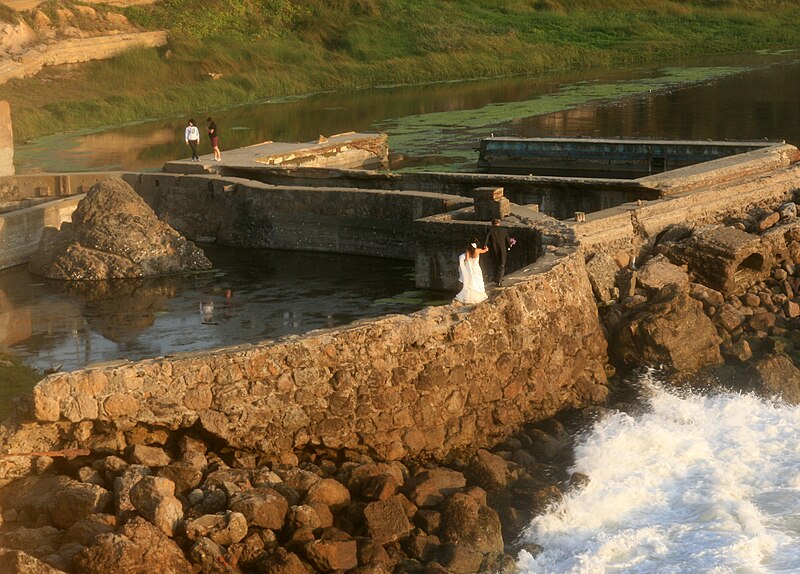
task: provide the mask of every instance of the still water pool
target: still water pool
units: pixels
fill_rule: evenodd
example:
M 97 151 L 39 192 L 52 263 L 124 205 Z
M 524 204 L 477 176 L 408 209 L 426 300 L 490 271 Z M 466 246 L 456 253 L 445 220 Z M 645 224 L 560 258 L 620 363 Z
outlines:
M 359 319 L 391 313 L 409 313 L 431 304 L 449 301 L 449 294 L 415 290 L 412 262 L 371 257 L 273 250 L 216 248 L 204 247 L 215 268 L 209 272 L 144 279 L 76 284 L 49 280 L 31 275 L 23 265 L 0 272 L 0 347 L 6 347 L 27 364 L 42 369 L 73 370 L 92 363 L 126 358 L 131 360 L 261 341 L 346 324 Z

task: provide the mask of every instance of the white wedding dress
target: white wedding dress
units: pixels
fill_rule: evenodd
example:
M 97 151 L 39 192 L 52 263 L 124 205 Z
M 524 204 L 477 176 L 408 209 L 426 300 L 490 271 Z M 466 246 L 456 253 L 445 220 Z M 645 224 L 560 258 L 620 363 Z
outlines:
M 479 303 L 487 299 L 484 284 L 482 272 L 479 262 L 479 257 L 473 258 L 467 258 L 465 253 L 459 256 L 459 280 L 463 285 L 462 290 L 455 296 L 455 300 L 468 304 L 474 304 Z

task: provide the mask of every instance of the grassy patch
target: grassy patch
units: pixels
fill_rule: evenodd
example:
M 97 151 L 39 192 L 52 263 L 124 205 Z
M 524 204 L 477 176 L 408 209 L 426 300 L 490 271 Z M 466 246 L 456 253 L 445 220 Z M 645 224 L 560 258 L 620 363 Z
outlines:
M 289 0 L 211 0 L 201 3 L 184 0 L 162 0 L 155 5 L 126 8 L 129 20 L 147 29 L 166 28 L 171 34 L 168 48 L 134 51 L 109 61 L 46 70 L 36 78 L 0 85 L 0 98 L 11 102 L 17 141 L 61 131 L 112 125 L 150 118 L 193 114 L 223 107 L 312 92 L 531 73 L 570 68 L 630 64 L 692 55 L 800 47 L 800 6 L 797 2 L 776 0 L 447 0 L 310 0 L 302 3 Z
M 6 419 L 10 411 L 11 403 L 11 398 L 28 393 L 44 375 L 35 370 L 20 363 L 16 357 L 6 352 L 0 351 L 0 420 Z

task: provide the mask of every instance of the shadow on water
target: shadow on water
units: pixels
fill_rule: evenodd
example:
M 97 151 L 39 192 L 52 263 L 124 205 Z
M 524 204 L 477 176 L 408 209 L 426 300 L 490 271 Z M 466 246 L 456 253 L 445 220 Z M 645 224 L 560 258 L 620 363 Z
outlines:
M 66 282 L 46 280 L 30 275 L 23 266 L 0 272 L 0 322 L 7 326 L 0 343 L 28 364 L 40 369 L 60 367 L 69 371 L 92 363 L 124 358 L 134 360 L 149 357 L 249 343 L 341 325 L 360 319 L 392 313 L 408 313 L 432 304 L 449 302 L 449 294 L 415 290 L 412 262 L 348 255 L 205 247 L 215 269 L 203 273 L 107 282 Z

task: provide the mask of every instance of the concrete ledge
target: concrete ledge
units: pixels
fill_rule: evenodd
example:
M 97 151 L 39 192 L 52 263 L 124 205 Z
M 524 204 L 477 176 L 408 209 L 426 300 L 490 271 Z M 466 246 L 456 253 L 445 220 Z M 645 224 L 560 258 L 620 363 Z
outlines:
M 40 205 L 0 215 L 0 269 L 2 269 L 27 262 L 38 247 L 42 232 L 45 227 L 54 227 L 59 228 L 63 222 L 70 221 L 71 216 L 83 195 L 51 201 Z

